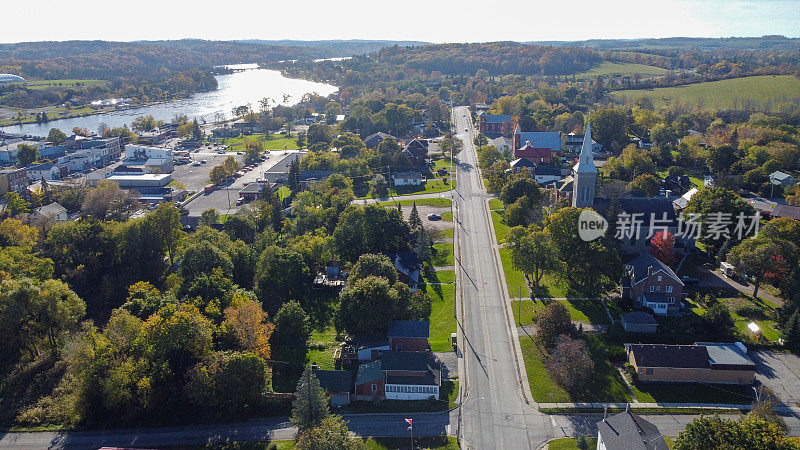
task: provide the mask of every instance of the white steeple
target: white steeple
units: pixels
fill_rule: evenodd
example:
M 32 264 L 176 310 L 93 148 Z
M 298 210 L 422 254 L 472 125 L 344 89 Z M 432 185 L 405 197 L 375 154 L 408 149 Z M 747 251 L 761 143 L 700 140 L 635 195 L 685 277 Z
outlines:
M 592 139 L 591 134 L 591 123 L 587 122 L 586 130 L 578 163 L 574 167 L 574 172 L 587 173 L 597 173 L 598 171 L 593 161 Z
M 592 147 L 591 128 L 590 122 L 587 122 L 586 132 L 578 162 L 573 168 L 572 172 L 573 180 L 573 185 L 572 206 L 582 208 L 593 206 L 595 193 L 596 181 L 598 170 L 594 164 Z

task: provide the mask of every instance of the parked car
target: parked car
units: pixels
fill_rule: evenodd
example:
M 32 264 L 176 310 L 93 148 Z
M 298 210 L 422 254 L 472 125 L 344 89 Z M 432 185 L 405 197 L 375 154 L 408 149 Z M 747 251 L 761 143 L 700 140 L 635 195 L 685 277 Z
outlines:
M 442 219 L 441 215 L 434 213 L 430 213 L 432 214 L 428 214 L 427 219 L 430 221 L 437 221 Z
M 207 160 L 203 159 L 202 161 L 201 159 L 201 164 L 206 164 L 207 162 Z
M 682 276 L 681 278 L 684 284 L 688 286 L 689 285 L 696 285 L 699 283 L 699 279 L 694 277 L 686 276 Z

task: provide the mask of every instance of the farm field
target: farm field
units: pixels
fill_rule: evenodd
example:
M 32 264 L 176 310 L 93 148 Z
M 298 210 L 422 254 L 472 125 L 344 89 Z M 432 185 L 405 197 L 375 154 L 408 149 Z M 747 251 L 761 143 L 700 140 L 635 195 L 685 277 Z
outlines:
M 762 108 L 769 103 L 774 105 L 782 101 L 800 97 L 800 79 L 789 75 L 766 75 L 739 78 L 693 84 L 681 86 L 640 90 L 626 90 L 616 91 L 609 94 L 614 100 L 632 102 L 637 99 L 643 97 L 650 99 L 655 106 L 682 104 L 688 106 L 701 105 L 705 107 L 721 109 L 737 109 L 742 108 L 749 103 L 757 109 Z
M 626 75 L 632 74 L 653 75 L 661 75 L 666 74 L 669 70 L 658 67 L 632 63 L 621 63 L 605 61 L 603 63 L 585 72 L 577 74 L 575 78 L 583 78 L 599 76 Z

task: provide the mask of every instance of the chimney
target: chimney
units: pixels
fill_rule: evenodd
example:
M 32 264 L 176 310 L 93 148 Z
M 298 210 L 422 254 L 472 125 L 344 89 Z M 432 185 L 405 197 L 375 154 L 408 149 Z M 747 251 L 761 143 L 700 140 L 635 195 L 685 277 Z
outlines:
M 653 266 L 648 266 L 647 273 L 647 275 L 649 278 L 652 274 L 653 270 Z
M 626 403 L 626 412 L 628 413 L 632 412 L 630 410 L 630 403 Z
M 606 422 L 608 409 L 608 406 L 606 406 L 605 405 L 604 410 L 603 422 Z

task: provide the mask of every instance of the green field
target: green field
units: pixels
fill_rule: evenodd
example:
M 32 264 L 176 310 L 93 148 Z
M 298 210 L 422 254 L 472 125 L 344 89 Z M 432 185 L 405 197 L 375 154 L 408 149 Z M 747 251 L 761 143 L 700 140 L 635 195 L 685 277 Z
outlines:
M 451 242 L 445 242 L 443 243 L 437 243 L 433 245 L 434 251 L 432 259 L 433 266 L 437 267 L 448 266 L 454 266 L 454 244 Z
M 29 89 L 37 90 L 48 89 L 61 89 L 75 87 L 77 83 L 88 87 L 106 84 L 106 81 L 102 80 L 88 79 L 57 79 L 55 80 L 27 80 L 23 82 L 15 83 Z
M 577 442 L 577 438 L 562 438 L 560 439 L 556 439 L 548 443 L 548 450 L 578 450 Z M 589 448 L 596 448 L 597 442 L 597 438 L 587 437 Z
M 396 207 L 398 203 L 402 206 L 411 206 L 415 204 L 418 206 L 447 207 L 451 207 L 451 200 L 447 198 L 425 198 L 415 200 L 411 199 L 379 202 L 378 204 L 385 207 Z
M 632 63 L 621 63 L 605 61 L 604 62 L 588 71 L 576 75 L 576 78 L 583 78 L 599 76 L 630 75 L 634 74 L 651 75 L 662 75 L 668 73 L 668 70 L 658 67 Z
M 530 297 L 530 291 L 527 287 L 527 284 L 523 274 L 514 268 L 511 262 L 511 256 L 509 250 L 506 248 L 500 248 L 499 252 L 506 282 L 510 297 L 518 297 L 521 295 L 524 297 Z
M 299 149 L 295 137 L 286 137 L 285 135 L 275 134 L 268 135 L 262 134 L 254 134 L 246 136 L 242 135 L 235 138 L 227 138 L 223 139 L 223 144 L 230 146 L 228 150 L 232 152 L 239 151 L 245 151 L 245 142 L 261 141 L 264 149 L 269 150 Z
M 430 336 L 429 340 L 432 351 L 437 352 L 443 352 L 452 351 L 450 339 L 450 334 L 456 331 L 455 308 L 455 272 L 452 270 L 436 271 L 436 279 L 428 279 L 429 284 L 419 287 L 425 289 L 427 294 L 431 297 L 432 305 L 430 320 Z
M 681 104 L 687 106 L 700 105 L 706 107 L 721 109 L 741 109 L 749 104 L 756 109 L 763 108 L 768 103 L 774 105 L 782 101 L 800 97 L 800 79 L 789 75 L 764 75 L 699 83 L 681 86 L 640 90 L 626 90 L 616 91 L 609 94 L 614 100 L 632 102 L 638 98 L 643 97 L 649 98 L 655 106 Z

